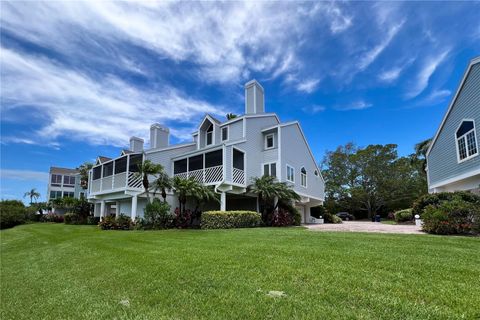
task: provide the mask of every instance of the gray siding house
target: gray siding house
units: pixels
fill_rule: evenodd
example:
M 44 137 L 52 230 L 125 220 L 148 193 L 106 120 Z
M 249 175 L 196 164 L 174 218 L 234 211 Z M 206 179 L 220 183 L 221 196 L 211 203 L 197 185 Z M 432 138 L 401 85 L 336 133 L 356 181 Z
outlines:
M 447 191 L 468 190 L 473 192 L 480 193 L 480 154 L 478 140 L 480 136 L 480 56 L 471 61 L 467 68 L 458 88 L 440 125 L 433 139 L 427 154 L 427 169 L 429 192 L 433 193 Z
M 303 223 L 311 221 L 310 208 L 322 204 L 324 200 L 324 181 L 301 127 L 297 121 L 282 123 L 275 113 L 266 113 L 264 103 L 264 90 L 258 82 L 254 80 L 245 84 L 245 114 L 236 118 L 222 122 L 209 115 L 205 116 L 192 136 L 192 142 L 174 145 L 169 145 L 169 129 L 154 123 L 150 129 L 150 149 L 144 149 L 144 140 L 134 137 L 130 138 L 130 149 L 123 151 L 120 157 L 113 159 L 98 157 L 96 165 L 91 169 L 88 190 L 89 200 L 95 204 L 95 216 L 103 216 L 110 214 L 124 214 L 133 218 L 142 216 L 147 200 L 143 192 L 141 181 L 134 176 L 138 164 L 147 159 L 162 165 L 170 176 L 193 177 L 202 184 L 214 186 L 215 192 L 220 193 L 221 204 L 211 204 L 209 209 L 231 210 L 235 209 L 260 210 L 257 195 L 248 193 L 247 188 L 253 177 L 259 177 L 265 174 L 275 176 L 279 181 L 289 183 L 302 198 L 296 205 L 302 214 Z M 178 207 L 178 200 L 171 192 L 166 199 L 173 208 Z

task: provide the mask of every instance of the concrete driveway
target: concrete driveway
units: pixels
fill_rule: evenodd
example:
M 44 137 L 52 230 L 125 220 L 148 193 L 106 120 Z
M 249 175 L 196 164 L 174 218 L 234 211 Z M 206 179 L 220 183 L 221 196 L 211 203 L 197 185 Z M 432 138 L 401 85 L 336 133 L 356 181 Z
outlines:
M 315 231 L 327 231 L 356 232 L 388 233 L 407 234 L 426 234 L 420 230 L 422 229 L 414 225 L 394 225 L 378 223 L 366 221 L 345 221 L 340 224 L 314 224 L 304 225 L 309 229 Z

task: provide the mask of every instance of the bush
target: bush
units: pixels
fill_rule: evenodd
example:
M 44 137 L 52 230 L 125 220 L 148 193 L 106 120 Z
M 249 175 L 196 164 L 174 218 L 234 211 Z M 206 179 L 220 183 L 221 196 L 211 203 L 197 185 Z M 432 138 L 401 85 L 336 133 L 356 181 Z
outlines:
M 171 214 L 170 210 L 170 206 L 168 203 L 160 201 L 159 199 L 154 199 L 152 202 L 147 204 L 144 210 L 144 221 L 142 223 L 143 226 L 147 228 L 158 229 L 162 229 L 172 227 L 175 219 L 175 216 Z
M 100 217 L 95 217 L 92 215 L 87 217 L 87 224 L 90 225 L 98 225 L 100 221 Z
M 47 214 L 42 216 L 40 220 L 42 222 L 58 223 L 62 223 L 64 222 L 64 218 L 62 215 L 58 215 L 53 213 L 49 213 Z
M 412 209 L 403 209 L 405 210 L 400 210 L 395 212 L 394 214 L 394 218 L 396 222 L 402 222 L 411 221 L 413 218 Z
M 24 205 L 21 201 L 15 200 L 2 200 L 0 203 L 0 229 L 10 228 L 15 226 L 26 222 L 26 217 L 27 213 L 26 209 Z
M 178 207 L 175 210 L 175 226 L 178 228 L 188 228 L 191 226 L 192 216 L 191 210 L 188 209 L 183 211 L 180 211 Z
M 66 224 L 72 224 L 76 225 L 87 224 L 87 217 L 74 213 L 70 212 L 71 213 L 65 213 L 64 218 L 65 225 Z
M 325 224 L 326 223 L 331 223 L 336 224 L 343 223 L 343 222 L 341 218 L 326 211 L 323 216 Z
M 427 194 L 423 196 L 416 200 L 413 206 L 412 213 L 413 216 L 420 215 L 421 219 L 425 208 L 430 205 L 436 206 L 441 204 L 442 202 L 449 201 L 456 199 L 460 200 L 480 206 L 480 196 L 474 194 L 469 192 L 461 191 L 455 192 L 446 192 L 431 194 Z
M 281 208 L 280 208 L 276 211 L 271 213 L 271 216 L 269 220 L 270 221 L 270 225 L 276 227 L 282 227 L 289 226 L 293 225 L 294 222 L 293 217 L 289 212 Z
M 472 234 L 480 232 L 480 207 L 475 204 L 459 199 L 455 199 L 451 201 L 444 201 L 437 205 L 430 205 L 425 208 L 422 218 L 423 222 L 422 229 L 429 233 L 446 235 L 447 234 Z
M 117 218 L 114 216 L 108 216 L 101 220 L 98 225 L 99 225 L 102 230 L 129 230 L 133 229 L 133 223 L 130 217 L 123 214 L 120 214 Z
M 275 225 L 276 226 L 294 225 L 298 226 L 301 224 L 301 220 L 302 218 L 300 213 L 295 206 L 288 202 L 279 201 L 279 212 L 280 214 L 281 210 L 286 211 L 281 213 L 281 215 L 288 214 L 289 218 L 285 217 L 285 219 L 288 219 L 288 224 L 280 225 Z M 272 220 L 272 225 L 274 225 L 274 224 Z
M 201 217 L 201 229 L 217 229 L 240 228 L 257 227 L 262 225 L 261 214 L 253 211 L 209 211 L 203 213 Z

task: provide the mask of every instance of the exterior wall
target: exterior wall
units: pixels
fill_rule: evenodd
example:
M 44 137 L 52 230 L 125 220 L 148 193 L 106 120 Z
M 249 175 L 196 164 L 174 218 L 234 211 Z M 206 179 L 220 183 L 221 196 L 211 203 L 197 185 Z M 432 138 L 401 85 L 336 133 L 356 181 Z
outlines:
M 162 150 L 152 152 L 146 154 L 146 159 L 164 166 L 164 169 L 170 176 L 173 172 L 173 162 L 170 160 L 173 158 L 192 151 L 196 151 L 196 146 L 192 144 L 193 145 L 185 145 L 187 146 L 172 149 Z
M 55 170 L 51 170 L 49 174 L 46 198 L 47 202 L 51 200 L 50 195 L 50 191 L 59 191 L 62 193 L 62 197 L 64 197 L 66 192 L 74 192 L 73 198 L 80 198 L 80 192 L 85 192 L 86 195 L 86 190 L 82 190 L 80 183 L 80 176 L 78 173 L 74 173 L 56 172 Z M 72 186 L 68 186 L 64 184 L 64 176 L 75 176 L 75 184 Z M 59 186 L 53 186 L 51 181 L 54 174 L 63 176 L 61 182 Z
M 281 127 L 281 168 L 276 168 L 281 170 L 282 181 L 286 181 L 287 173 L 287 164 L 291 166 L 295 169 L 295 181 L 293 185 L 294 190 L 301 195 L 310 196 L 319 199 L 324 199 L 324 183 L 320 175 L 320 171 L 318 177 L 314 175 L 314 171 L 317 170 L 316 162 L 310 154 L 308 147 L 297 124 L 290 125 Z M 301 186 L 301 167 L 305 167 L 307 174 L 307 187 Z
M 436 193 L 441 192 L 467 191 L 472 191 L 478 194 L 480 191 L 480 174 L 464 179 L 447 184 L 441 187 L 435 188 L 432 191 Z
M 239 120 L 224 126 L 221 126 L 219 130 L 221 135 L 221 132 L 221 128 L 226 127 L 230 128 L 227 130 L 229 131 L 228 136 L 228 141 L 232 141 L 239 140 L 243 138 L 243 121 L 245 120 Z M 221 142 L 221 137 L 220 135 L 220 139 L 217 141 Z
M 458 164 L 457 153 L 456 138 L 455 133 L 463 119 L 474 119 L 475 123 L 477 142 L 477 147 L 480 147 L 479 143 L 480 135 L 480 63 L 476 63 L 471 69 L 452 107 L 451 111 L 446 120 L 427 158 L 428 165 L 429 187 L 443 181 L 475 170 L 480 168 L 480 154 L 475 157 Z

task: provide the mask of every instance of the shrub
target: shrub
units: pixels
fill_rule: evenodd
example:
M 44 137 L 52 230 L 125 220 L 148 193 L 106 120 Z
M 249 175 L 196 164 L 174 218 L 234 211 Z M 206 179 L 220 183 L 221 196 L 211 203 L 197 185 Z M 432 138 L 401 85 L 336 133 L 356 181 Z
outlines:
M 270 225 L 276 227 L 282 227 L 289 226 L 293 225 L 294 222 L 293 217 L 289 212 L 281 208 L 279 208 L 276 212 L 272 212 L 271 214 L 270 221 Z
M 85 216 L 80 215 L 76 213 L 71 212 L 69 213 L 65 213 L 64 218 L 65 225 L 66 224 L 72 224 L 76 225 L 87 224 L 87 219 L 89 219 Z
M 323 216 L 324 220 L 325 223 L 329 223 L 338 224 L 343 222 L 341 218 L 326 211 Z
M 42 222 L 58 223 L 62 223 L 64 222 L 64 218 L 62 215 L 58 215 L 53 213 L 49 213 L 47 214 L 42 216 L 40 220 Z
M 279 204 L 279 214 L 281 210 L 286 211 L 283 213 L 281 213 L 281 215 L 288 214 L 289 218 L 285 217 L 285 219 L 288 219 L 289 224 L 285 224 L 288 225 L 294 225 L 298 226 L 301 224 L 301 220 L 302 218 L 300 213 L 295 206 L 288 202 L 280 201 Z M 275 225 L 276 226 L 284 226 L 282 225 Z M 274 225 L 274 224 L 272 220 L 272 225 Z
M 428 233 L 439 234 L 470 234 L 480 232 L 480 207 L 473 203 L 458 199 L 455 199 L 451 201 L 444 201 L 437 205 L 430 205 L 425 208 L 422 218 L 423 222 L 422 229 Z
M 144 221 L 143 223 L 145 227 L 149 227 L 155 229 L 160 229 L 167 228 L 172 226 L 175 219 L 175 216 L 171 214 L 170 210 L 170 206 L 168 203 L 160 201 L 159 199 L 154 199 L 151 203 L 147 204 L 144 210 Z
M 203 213 L 201 217 L 201 229 L 218 229 L 239 228 L 256 227 L 261 226 L 262 223 L 261 214 L 253 211 L 209 211 Z
M 117 218 L 114 216 L 108 216 L 101 220 L 98 225 L 99 225 L 102 230 L 129 230 L 133 229 L 133 223 L 130 217 L 123 214 L 120 214 Z
M 403 222 L 410 221 L 413 219 L 412 209 L 403 209 L 405 210 L 400 210 L 395 212 L 394 215 L 395 221 L 399 222 Z
M 25 223 L 27 211 L 24 205 L 21 201 L 15 200 L 2 200 L 0 203 L 0 229 L 3 229 L 13 227 L 17 225 Z
M 92 215 L 87 217 L 87 224 L 90 225 L 98 225 L 100 221 L 100 217 L 96 217 Z
M 431 194 L 427 194 L 423 196 L 416 200 L 413 206 L 412 213 L 413 217 L 418 214 L 421 218 L 425 208 L 430 205 L 436 206 L 440 204 L 445 201 L 450 201 L 454 199 L 462 200 L 462 201 L 475 204 L 480 207 L 480 196 L 474 194 L 469 192 L 461 191 L 456 192 L 446 192 Z
M 177 207 L 175 210 L 175 226 L 178 228 L 187 228 L 191 226 L 192 217 L 191 210 L 187 209 L 187 210 L 182 211 Z

